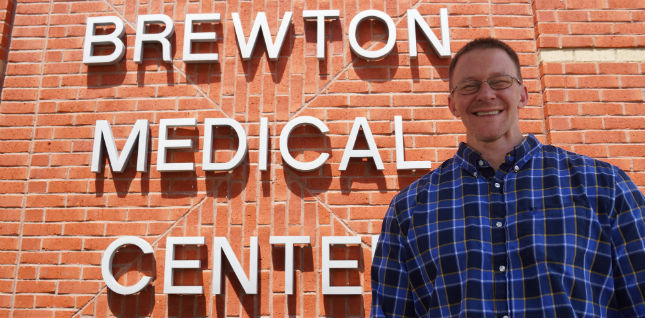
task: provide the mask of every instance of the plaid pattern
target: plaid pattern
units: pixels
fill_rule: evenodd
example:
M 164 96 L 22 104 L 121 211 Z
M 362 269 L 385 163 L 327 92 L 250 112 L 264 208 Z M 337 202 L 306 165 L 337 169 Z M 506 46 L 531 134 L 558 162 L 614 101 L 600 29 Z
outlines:
M 438 168 L 415 182 L 395 196 L 385 217 L 372 266 L 372 317 L 555 317 L 645 317 L 645 198 L 624 172 L 614 166 L 551 146 L 540 144 L 534 136 L 530 135 L 506 156 L 504 164 L 496 171 L 476 152 L 462 143 L 456 155 Z

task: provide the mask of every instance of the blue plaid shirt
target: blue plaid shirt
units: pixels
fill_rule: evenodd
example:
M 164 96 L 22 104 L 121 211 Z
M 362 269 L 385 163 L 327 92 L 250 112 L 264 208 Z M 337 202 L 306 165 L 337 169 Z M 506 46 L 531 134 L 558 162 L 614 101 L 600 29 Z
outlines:
M 411 184 L 394 198 L 385 216 L 372 267 L 372 317 L 645 317 L 645 198 L 624 172 L 609 164 L 539 143 L 531 134 L 505 156 L 505 163 L 496 171 L 474 150 L 462 143 L 455 156 L 445 162 L 437 169 Z

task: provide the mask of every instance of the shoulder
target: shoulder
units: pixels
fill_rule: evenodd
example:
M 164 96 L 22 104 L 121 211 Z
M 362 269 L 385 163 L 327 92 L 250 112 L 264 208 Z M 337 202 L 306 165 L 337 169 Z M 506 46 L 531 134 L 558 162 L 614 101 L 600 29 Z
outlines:
M 597 191 L 593 192 L 600 196 L 608 196 L 612 199 L 622 196 L 626 193 L 630 193 L 631 196 L 635 196 L 637 201 L 641 201 L 642 194 L 627 174 L 622 170 L 616 166 L 606 162 L 583 155 L 568 151 L 561 148 L 549 145 L 544 145 L 542 152 L 544 169 L 547 170 L 557 165 L 560 174 L 565 173 L 572 179 L 573 184 L 577 183 L 587 187 L 594 187 Z M 591 190 L 586 193 L 591 194 Z
M 592 179 L 610 179 L 612 180 L 623 175 L 624 177 L 624 172 L 612 164 L 580 154 L 565 150 L 556 146 L 548 145 L 544 145 L 542 148 L 542 157 L 544 169 L 558 168 L 560 170 L 567 170 L 571 176 L 579 174 L 587 175 L 589 177 L 596 177 Z
M 542 150 L 542 155 L 547 159 L 565 160 L 570 165 L 574 167 L 597 167 L 598 169 L 610 171 L 614 170 L 614 166 L 606 162 L 584 155 L 569 151 L 556 146 L 548 145 L 543 145 Z

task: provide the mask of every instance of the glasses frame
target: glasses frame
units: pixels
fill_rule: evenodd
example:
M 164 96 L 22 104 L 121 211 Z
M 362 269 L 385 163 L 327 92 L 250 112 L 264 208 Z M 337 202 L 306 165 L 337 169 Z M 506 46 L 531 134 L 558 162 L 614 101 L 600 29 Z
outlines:
M 486 82 L 491 89 L 496 90 L 502 90 L 511 87 L 513 82 L 508 87 L 502 88 L 497 89 L 492 87 L 490 81 L 495 78 L 504 77 L 509 77 L 516 82 L 521 85 L 523 85 L 522 81 L 521 81 L 517 78 L 511 75 L 505 74 L 500 74 L 502 75 L 498 75 L 492 76 L 487 79 L 483 81 L 477 80 L 467 80 L 468 83 L 477 82 L 478 86 L 477 90 L 471 93 L 464 94 L 458 92 L 459 95 L 472 95 L 478 93 L 483 83 Z M 450 95 L 453 95 L 461 86 L 463 82 L 454 86 L 450 92 Z

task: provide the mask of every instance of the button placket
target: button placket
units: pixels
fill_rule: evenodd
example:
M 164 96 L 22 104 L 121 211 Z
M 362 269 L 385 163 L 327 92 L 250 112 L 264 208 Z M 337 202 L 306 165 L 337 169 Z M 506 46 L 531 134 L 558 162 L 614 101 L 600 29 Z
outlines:
M 508 295 L 509 279 L 507 271 L 508 261 L 508 251 L 506 247 L 506 240 L 505 221 L 507 214 L 506 198 L 504 191 L 504 181 L 507 176 L 507 171 L 498 170 L 493 178 L 489 180 L 490 200 L 495 203 L 490 207 L 491 227 L 491 231 L 493 242 L 493 257 L 492 261 L 493 281 L 493 291 L 496 304 L 495 306 L 500 315 L 499 317 L 509 310 Z

